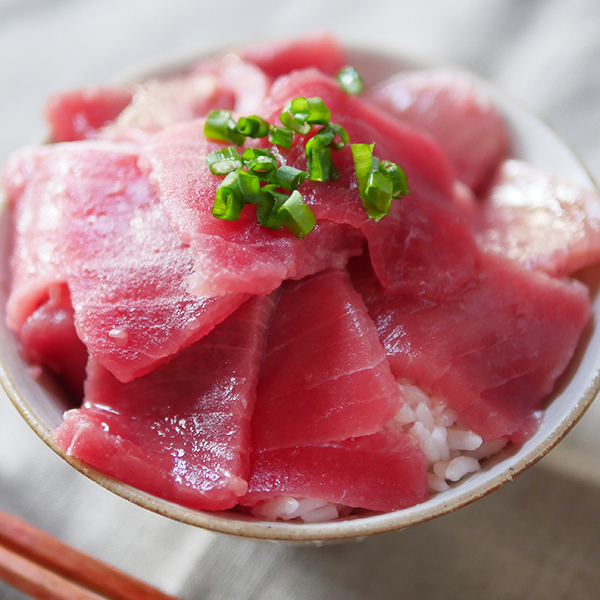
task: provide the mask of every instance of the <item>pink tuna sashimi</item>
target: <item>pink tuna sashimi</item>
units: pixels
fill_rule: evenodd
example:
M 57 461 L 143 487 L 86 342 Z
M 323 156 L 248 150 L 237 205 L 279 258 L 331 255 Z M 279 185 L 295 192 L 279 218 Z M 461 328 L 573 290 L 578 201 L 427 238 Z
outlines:
M 250 442 L 250 420 L 255 400 L 258 371 L 264 352 L 267 331 L 274 300 L 266 296 L 258 296 L 249 300 L 206 336 L 151 373 L 126 384 L 121 383 L 95 361 L 89 363 L 84 408 L 66 412 L 64 423 L 54 433 L 54 439 L 68 454 L 80 459 L 122 482 L 169 500 L 196 509 L 220 510 L 233 507 L 247 489 Z
M 176 77 L 149 80 L 134 87 L 132 102 L 119 116 L 114 123 L 105 128 L 100 134 L 103 139 L 145 141 L 142 132 L 156 132 L 174 124 L 205 116 L 213 109 L 224 109 L 238 111 L 243 114 L 253 114 L 259 109 L 271 84 L 271 80 L 257 67 L 234 56 L 229 55 L 217 60 L 213 59 L 204 61 L 195 66 L 190 72 Z
M 49 290 L 52 286 L 60 285 L 66 282 L 66 275 L 60 261 L 60 241 L 57 235 L 57 229 L 64 220 L 62 212 L 64 195 L 61 186 L 47 186 L 49 182 L 63 166 L 59 162 L 50 166 L 45 159 L 46 153 L 32 147 L 12 155 L 2 171 L 2 184 L 13 213 L 14 231 L 13 249 L 11 259 L 11 290 L 7 304 L 7 325 L 18 334 L 27 318 L 42 304 L 48 300 Z
M 542 408 L 545 399 L 572 358 L 579 339 L 590 317 L 590 302 L 587 288 L 578 281 L 564 281 L 526 270 L 514 262 L 487 255 L 478 280 L 458 296 L 444 300 L 429 297 L 383 296 L 366 258 L 357 259 L 351 265 L 354 283 L 363 296 L 385 347 L 393 373 L 398 378 L 407 379 L 441 397 L 466 425 L 488 441 L 505 435 L 518 443 L 536 428 L 535 411 Z
M 193 257 L 189 249 L 183 246 L 171 228 L 154 193 L 138 169 L 136 147 L 106 142 L 84 141 L 36 148 L 23 157 L 24 162 L 38 166 L 20 187 L 22 193 L 16 198 L 17 210 L 25 214 L 23 232 L 16 227 L 23 239 L 17 241 L 17 247 L 27 247 L 33 237 L 33 256 L 16 255 L 16 273 L 28 272 L 40 262 L 59 270 L 56 279 L 68 282 L 79 335 L 93 355 L 120 380 L 127 381 L 151 371 L 155 366 L 204 335 L 236 309 L 248 297 L 236 293 L 220 299 L 191 296 L 186 288 L 185 279 L 192 270 Z M 28 295 L 31 285 L 15 278 L 9 305 Z M 42 272 L 32 283 L 48 286 L 46 273 Z M 43 231 L 42 248 L 35 236 Z M 49 257 L 44 253 L 49 246 Z
M 272 42 L 262 43 L 244 49 L 239 53 L 242 58 L 256 64 L 265 72 L 273 78 L 289 73 L 290 71 L 314 67 L 329 75 L 335 75 L 346 63 L 346 53 L 344 49 L 334 37 L 326 33 L 319 33 L 311 36 L 290 41 Z
M 204 137 L 204 121 L 199 120 L 170 128 L 154 136 L 142 150 L 140 165 L 155 185 L 166 213 L 182 241 L 190 245 L 196 258 L 194 275 L 189 278 L 191 292 L 199 295 L 220 296 L 234 291 L 258 294 L 269 293 L 289 278 L 298 279 L 329 267 L 342 268 L 349 258 L 362 252 L 363 236 L 351 227 L 322 221 L 301 241 L 285 230 L 275 231 L 258 225 L 254 206 L 246 206 L 237 221 L 224 221 L 213 217 L 211 212 L 216 190 L 222 179 L 210 173 L 205 160 L 208 153 L 224 146 Z
M 439 69 L 400 73 L 381 83 L 366 95 L 369 100 L 403 121 L 431 134 L 445 151 L 453 163 L 460 179 L 476 192 L 482 191 L 503 158 L 507 155 L 509 147 L 508 130 L 500 113 L 485 93 L 481 91 L 470 76 L 463 72 Z
M 68 288 L 64 285 L 57 285 L 50 288 L 48 300 L 27 318 L 21 330 L 20 339 L 26 360 L 33 364 L 46 366 L 61 377 L 73 397 L 79 400 L 83 397 L 83 390 L 86 366 L 88 355 L 87 349 L 76 333 L 73 310 L 70 299 Z
M 97 130 L 116 118 L 132 100 L 132 93 L 130 89 L 122 87 L 98 88 L 76 90 L 56 94 L 49 97 L 45 106 L 45 118 L 51 130 L 51 139 L 55 142 L 61 142 L 81 140 L 95 137 Z
M 247 506 L 253 506 L 262 501 L 284 496 L 325 499 L 329 502 L 378 511 L 390 511 L 402 509 L 425 501 L 428 497 L 427 460 L 414 437 L 398 429 L 386 429 L 372 435 L 349 440 L 319 445 L 311 445 L 252 453 L 248 495 L 239 502 Z
M 419 293 L 436 289 L 441 295 L 459 290 L 476 276 L 476 267 L 479 253 L 468 221 L 454 201 L 456 192 L 454 173 L 446 157 L 431 139 L 398 123 L 356 98 L 345 95 L 335 81 L 313 70 L 306 70 L 283 77 L 275 83 L 268 101 L 268 115 L 274 123 L 286 103 L 297 96 L 320 96 L 331 110 L 331 120 L 347 129 L 352 143 L 375 143 L 374 152 L 380 159 L 396 162 L 406 171 L 411 191 L 407 197 L 392 202 L 391 214 L 376 222 L 368 219 L 358 194 L 354 163 L 349 146 L 331 155 L 342 176 L 336 182 L 303 186 L 303 190 L 317 217 L 350 224 L 361 229 L 367 238 L 372 260 L 378 277 L 389 292 Z M 288 152 L 281 152 L 289 164 L 305 169 L 304 143 L 297 141 Z
M 323 443 L 371 434 L 381 429 L 401 408 L 400 391 L 391 371 L 377 332 L 360 296 L 353 288 L 346 272 L 327 270 L 297 282 L 284 282 L 269 334 L 267 350 L 261 371 L 257 395 L 258 399 L 252 423 L 253 448 L 260 451 L 292 446 Z
M 544 271 L 554 276 L 562 276 L 600 261 L 600 196 L 596 192 L 556 178 L 522 161 L 509 159 L 501 167 L 488 196 L 482 205 L 478 226 L 477 239 L 482 248 L 511 258 L 530 268 Z

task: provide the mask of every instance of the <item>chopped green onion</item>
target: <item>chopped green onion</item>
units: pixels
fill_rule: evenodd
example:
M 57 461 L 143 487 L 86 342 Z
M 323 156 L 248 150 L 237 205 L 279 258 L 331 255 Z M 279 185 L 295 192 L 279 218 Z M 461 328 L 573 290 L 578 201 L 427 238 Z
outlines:
M 332 141 L 329 145 L 335 150 L 339 150 L 345 147 L 350 141 L 349 135 L 344 127 L 334 123 L 330 123 L 325 127 L 334 132 L 334 137 Z M 335 141 L 336 137 L 340 138 L 339 142 Z
M 284 203 L 279 208 L 278 213 L 287 216 L 284 225 L 292 234 L 301 239 L 315 227 L 316 223 L 316 216 L 310 207 L 304 203 L 302 195 L 295 189 Z
M 240 133 L 236 129 L 236 122 L 231 116 L 231 112 L 226 110 L 213 110 L 207 115 L 204 127 L 204 133 L 206 137 L 213 139 L 224 141 L 228 141 L 238 146 L 242 145 L 246 141 L 246 136 Z
M 217 175 L 224 175 L 242 168 L 242 161 L 237 150 L 233 147 L 228 147 L 216 150 L 208 154 L 206 158 L 206 162 L 212 174 Z
M 266 136 L 269 131 L 269 123 L 260 117 L 255 115 L 248 117 L 240 117 L 237 124 L 236 129 L 238 132 L 246 136 L 254 138 L 261 138 Z
M 355 166 L 355 171 L 358 183 L 360 197 L 369 218 L 379 221 L 384 216 L 389 213 L 389 206 L 387 211 L 379 208 L 377 204 L 380 206 L 385 205 L 383 196 L 385 192 L 380 196 L 377 190 L 377 179 L 372 177 L 373 172 L 378 173 L 385 177 L 378 169 L 379 161 L 373 154 L 374 144 L 351 144 L 351 148 Z M 373 169 L 374 161 L 377 166 Z M 393 187 L 390 178 L 390 186 Z
M 244 164 L 252 174 L 256 175 L 264 181 L 269 180 L 271 173 L 277 169 L 277 159 L 269 150 L 258 148 L 247 148 L 242 155 L 242 160 Z
M 336 78 L 343 91 L 350 95 L 356 95 L 361 93 L 364 87 L 364 83 L 361 77 L 354 67 L 350 66 L 345 66 L 337 74 Z
M 212 211 L 213 216 L 220 219 L 233 221 L 239 219 L 242 209 L 244 205 L 237 175 L 237 172 L 232 172 L 227 175 L 216 191 L 215 200 Z
M 315 144 L 309 147 L 307 143 L 306 150 L 308 174 L 308 179 L 311 181 L 318 181 L 325 182 L 329 181 L 329 175 L 331 159 L 331 148 Z
M 373 207 L 385 215 L 389 213 L 391 205 L 393 186 L 392 180 L 389 175 L 378 170 L 373 170 L 369 174 L 365 188 L 365 195 Z
M 409 192 L 408 180 L 404 170 L 394 163 L 389 161 L 382 161 L 379 170 L 384 170 L 390 177 L 393 184 L 393 189 L 392 198 L 398 198 L 407 195 Z
M 369 174 L 372 169 L 373 149 L 375 144 L 350 144 L 354 162 L 356 175 L 359 186 L 359 190 L 361 197 L 363 196 Z
M 306 118 L 306 122 L 315 125 L 327 125 L 331 117 L 331 112 L 322 99 L 318 97 L 307 98 L 308 109 L 308 113 Z
M 311 125 L 327 125 L 331 116 L 330 111 L 321 98 L 317 97 L 310 98 L 298 97 L 287 103 L 280 116 L 280 120 L 284 126 L 302 135 L 308 134 L 311 130 Z
M 240 169 L 237 173 L 238 186 L 241 194 L 243 203 L 246 204 L 258 204 L 261 197 L 261 190 L 259 177 L 253 174 Z
M 274 172 L 271 178 L 271 183 L 277 187 L 289 190 L 294 190 L 300 186 L 307 177 L 307 173 L 303 171 L 287 165 L 283 165 Z
M 311 131 L 312 127 L 309 123 L 306 122 L 304 118 L 292 114 L 289 110 L 287 111 L 283 110 L 285 111 L 281 113 L 280 118 L 281 123 L 287 128 L 293 130 L 293 131 L 302 135 L 308 134 Z
M 263 197 L 257 208 L 257 218 L 260 224 L 274 230 L 278 230 L 284 227 L 298 238 L 302 238 L 316 226 L 316 218 L 311 208 L 303 202 L 303 196 L 295 189 L 289 196 L 276 191 L 273 185 L 265 185 L 263 189 Z
M 293 140 L 294 131 L 288 128 L 281 127 L 275 126 L 270 126 L 268 133 L 268 139 L 270 143 L 278 145 L 288 149 L 290 148 Z

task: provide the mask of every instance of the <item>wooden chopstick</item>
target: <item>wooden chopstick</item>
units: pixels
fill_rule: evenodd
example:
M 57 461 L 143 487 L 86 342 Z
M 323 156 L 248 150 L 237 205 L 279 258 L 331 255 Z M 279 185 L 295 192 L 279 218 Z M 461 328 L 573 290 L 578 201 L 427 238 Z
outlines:
M 0 579 L 38 600 L 96 600 L 100 597 L 109 600 L 176 600 L 176 599 L 102 562 L 80 552 L 49 535 L 18 519 L 0 511 Z

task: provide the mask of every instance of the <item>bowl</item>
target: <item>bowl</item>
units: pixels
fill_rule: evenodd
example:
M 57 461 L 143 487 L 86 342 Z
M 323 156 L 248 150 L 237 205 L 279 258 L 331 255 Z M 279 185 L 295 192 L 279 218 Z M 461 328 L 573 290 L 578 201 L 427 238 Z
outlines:
M 0 379 L 8 395 L 22 416 L 38 436 L 55 452 L 84 475 L 116 494 L 146 509 L 184 523 L 214 531 L 259 540 L 317 543 L 346 540 L 406 528 L 452 512 L 481 498 L 508 482 L 539 460 L 557 444 L 579 420 L 600 389 L 600 332 L 593 324 L 600 316 L 600 301 L 597 291 L 600 280 L 600 268 L 587 270 L 582 276 L 591 285 L 593 297 L 593 322 L 588 327 L 567 370 L 560 380 L 545 411 L 538 431 L 520 447 L 502 451 L 484 463 L 482 470 L 471 475 L 447 491 L 437 494 L 422 504 L 406 509 L 383 514 L 366 513 L 322 523 L 267 522 L 233 511 L 216 512 L 191 510 L 130 487 L 68 455 L 53 442 L 50 431 L 60 425 L 62 414 L 68 405 L 50 376 L 43 375 L 38 380 L 30 377 L 30 367 L 20 358 L 18 343 L 13 333 L 7 329 L 4 318 L 0 321 Z M 475 78 L 478 83 L 494 101 L 504 115 L 512 135 L 513 156 L 585 187 L 595 187 L 591 177 L 576 156 L 552 130 L 525 107 L 494 86 Z M 373 48 L 349 46 L 349 61 L 364 75 L 366 82 L 375 82 L 400 70 L 416 66 L 415 61 Z M 189 55 L 145 66 L 129 73 L 126 80 L 141 79 L 182 70 L 199 59 L 220 54 L 222 49 L 206 54 Z M 5 314 L 8 291 L 11 222 L 5 208 L 0 218 L 0 262 L 1 268 L 0 311 Z

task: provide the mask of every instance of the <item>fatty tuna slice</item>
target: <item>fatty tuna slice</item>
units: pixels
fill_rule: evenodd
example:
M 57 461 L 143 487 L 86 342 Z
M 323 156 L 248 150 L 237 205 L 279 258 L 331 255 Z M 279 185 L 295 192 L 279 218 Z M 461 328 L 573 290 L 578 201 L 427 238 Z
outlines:
M 99 129 L 115 119 L 130 103 L 132 99 L 132 91 L 126 87 L 111 87 L 107 88 L 93 88 L 76 90 L 55 94 L 49 97 L 46 102 L 44 111 L 46 120 L 50 128 L 50 137 L 53 142 L 62 142 L 82 140 L 95 137 Z
M 596 192 L 554 177 L 522 161 L 513 159 L 503 162 L 488 196 L 482 204 L 478 224 L 477 241 L 484 250 L 494 252 L 519 262 L 528 268 L 544 271 L 553 276 L 564 276 L 584 267 L 596 264 L 600 259 L 600 196 Z
M 142 149 L 140 165 L 155 186 L 165 211 L 173 227 L 183 242 L 190 245 L 195 257 L 194 273 L 188 280 L 191 292 L 198 295 L 221 296 L 233 291 L 257 294 L 271 293 L 287 278 L 298 279 L 329 267 L 342 268 L 350 257 L 361 254 L 364 236 L 353 227 L 322 221 L 301 241 L 284 229 L 273 231 L 258 224 L 254 205 L 246 205 L 238 221 L 226 221 L 215 218 L 211 214 L 216 189 L 223 179 L 210 173 L 205 160 L 208 153 L 224 146 L 204 137 L 204 120 L 198 120 L 175 126 L 157 134 Z
M 300 498 L 319 498 L 332 503 L 377 511 L 390 511 L 403 509 L 425 501 L 428 497 L 427 460 L 414 437 L 398 428 L 386 428 L 374 434 L 343 441 L 258 452 L 252 454 L 248 494 L 239 502 L 243 505 L 254 506 L 260 502 L 273 499 L 279 496 L 290 496 Z
M 36 365 L 44 365 L 59 376 L 74 399 L 80 401 L 83 396 L 83 390 L 88 353 L 87 349 L 78 336 L 75 327 L 73 310 L 67 285 L 57 285 L 50 288 L 48 300 L 27 318 L 22 328 L 19 336 L 25 359 L 30 363 Z
M 366 258 L 356 259 L 351 266 L 354 284 L 361 293 L 378 330 L 394 374 L 398 379 L 406 379 L 441 397 L 466 425 L 487 440 L 506 437 L 517 443 L 532 434 L 537 426 L 536 411 L 542 408 L 558 377 L 563 373 L 572 357 L 591 313 L 588 289 L 578 281 L 564 281 L 526 270 L 514 262 L 486 255 L 479 279 L 457 296 L 444 300 L 422 296 L 384 296 Z
M 444 69 L 432 69 L 399 73 L 381 83 L 367 94 L 368 100 L 384 109 L 399 119 L 433 136 L 451 159 L 461 180 L 478 193 L 484 189 L 500 163 L 509 151 L 509 135 L 502 116 L 491 100 L 466 73 Z
M 260 451 L 303 445 L 325 443 L 375 433 L 397 413 L 402 404 L 399 388 L 391 372 L 384 349 L 362 299 L 352 286 L 347 273 L 341 270 L 327 270 L 302 280 L 284 282 L 269 334 L 267 350 L 261 371 L 257 395 L 258 399 L 252 423 L 253 449 Z
M 250 420 L 255 400 L 258 371 L 263 356 L 267 330 L 274 301 L 268 296 L 258 296 L 249 300 L 209 334 L 148 375 L 124 384 L 117 380 L 93 359 L 89 365 L 84 408 L 66 412 L 64 423 L 53 434 L 56 443 L 71 456 L 76 457 L 124 483 L 193 509 L 221 510 L 233 507 L 246 492 L 249 468 Z
M 342 176 L 336 182 L 307 184 L 302 187 L 303 193 L 318 218 L 349 224 L 361 229 L 367 239 L 374 268 L 387 293 L 437 293 L 441 296 L 460 290 L 477 276 L 478 251 L 469 222 L 457 204 L 456 178 L 452 167 L 438 145 L 428 137 L 399 123 L 359 99 L 345 94 L 334 80 L 312 70 L 293 73 L 276 81 L 267 102 L 267 114 L 272 122 L 276 121 L 286 103 L 297 96 L 322 98 L 331 111 L 331 121 L 341 125 L 347 130 L 352 143 L 374 143 L 374 154 L 379 158 L 397 163 L 406 171 L 410 188 L 409 196 L 393 201 L 390 214 L 377 222 L 368 219 L 359 196 L 354 164 L 350 147 L 332 153 L 332 159 Z M 288 164 L 305 170 L 304 141 L 297 140 L 289 151 L 281 150 L 282 155 Z
M 47 272 L 36 265 L 54 269 L 51 275 L 60 282 L 67 281 L 70 291 L 78 334 L 95 357 L 120 380 L 127 381 L 147 373 L 181 349 L 199 339 L 235 310 L 248 296 L 232 294 L 220 299 L 193 296 L 187 291 L 185 280 L 192 270 L 194 260 L 190 250 L 181 243 L 171 228 L 153 191 L 137 166 L 137 152 L 134 146 L 94 141 L 83 141 L 76 144 L 59 144 L 32 149 L 23 159 L 26 165 L 35 164 L 38 169 L 22 171 L 29 174 L 15 199 L 17 214 L 22 213 L 25 225 L 15 246 L 34 250 L 31 255 L 16 254 L 16 275 L 9 306 L 25 298 L 33 285 L 48 290 Z M 29 273 L 34 270 L 33 282 L 19 280 L 19 273 Z M 44 233 L 30 246 L 26 243 L 40 231 Z
M 314 67 L 329 75 L 335 75 L 346 63 L 346 53 L 344 49 L 334 37 L 327 33 L 319 33 L 310 36 L 290 41 L 271 42 L 261 43 L 241 50 L 239 54 L 242 58 L 259 66 L 265 73 L 274 78 L 296 70 Z

